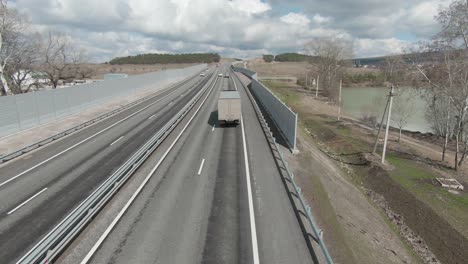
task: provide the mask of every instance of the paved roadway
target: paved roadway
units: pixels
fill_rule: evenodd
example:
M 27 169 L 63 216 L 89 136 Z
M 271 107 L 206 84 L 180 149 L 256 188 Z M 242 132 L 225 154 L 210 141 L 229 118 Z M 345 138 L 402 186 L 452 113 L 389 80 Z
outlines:
M 125 161 L 152 135 L 157 131 L 198 92 L 204 82 L 208 81 L 209 76 L 203 78 L 196 76 L 183 84 L 163 91 L 151 99 L 135 106 L 97 124 L 82 130 L 61 140 L 46 146 L 32 153 L 2 165 L 0 171 L 0 263 L 13 263 L 26 252 L 110 175 L 116 169 Z
M 181 139 L 174 147 L 137 198 L 90 260 L 90 263 L 268 263 L 312 263 L 311 253 L 308 248 L 267 142 L 252 106 L 241 83 L 231 74 L 231 78 L 218 78 L 215 88 Z M 235 127 L 218 127 L 217 122 L 217 100 L 220 90 L 228 88 L 239 89 L 242 101 L 243 124 Z M 249 203 L 248 181 L 251 186 L 252 203 Z M 255 232 L 251 231 L 255 225 Z

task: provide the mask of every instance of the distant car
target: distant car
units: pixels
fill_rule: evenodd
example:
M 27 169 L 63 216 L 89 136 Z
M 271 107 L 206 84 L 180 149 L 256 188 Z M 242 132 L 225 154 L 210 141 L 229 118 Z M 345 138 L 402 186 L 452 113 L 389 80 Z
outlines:
M 230 77 L 228 73 L 227 72 L 224 76 L 224 78 L 229 78 Z
M 205 75 L 205 73 L 200 73 L 200 76 L 204 77 Z
M 218 77 L 223 77 L 223 75 L 224 74 L 220 73 L 219 72 Z

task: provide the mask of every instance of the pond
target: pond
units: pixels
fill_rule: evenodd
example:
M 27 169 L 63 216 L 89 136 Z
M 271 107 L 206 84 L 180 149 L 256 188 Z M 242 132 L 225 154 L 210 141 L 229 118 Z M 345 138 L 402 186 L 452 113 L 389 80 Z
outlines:
M 385 107 L 388 94 L 390 90 L 389 88 L 379 87 L 360 87 L 356 88 L 343 88 L 342 93 L 343 107 L 343 111 L 351 115 L 356 118 L 362 118 L 363 116 L 370 115 L 377 116 L 378 123 L 380 121 Z M 403 127 L 403 129 L 413 131 L 418 131 L 423 133 L 432 131 L 425 118 L 426 105 L 427 105 L 426 101 L 412 88 L 401 88 L 396 90 L 397 94 L 394 98 L 393 102 L 392 115 L 396 118 L 407 115 L 407 125 Z M 391 121 L 391 126 L 398 127 L 395 121 Z

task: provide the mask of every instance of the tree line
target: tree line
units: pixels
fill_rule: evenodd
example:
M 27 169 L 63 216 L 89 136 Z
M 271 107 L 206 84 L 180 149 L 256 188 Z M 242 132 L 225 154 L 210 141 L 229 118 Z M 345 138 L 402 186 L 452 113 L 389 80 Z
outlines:
M 108 63 L 115 65 L 124 64 L 157 64 L 180 63 L 216 63 L 220 61 L 220 55 L 216 53 L 190 53 L 186 54 L 142 54 L 134 56 L 121 57 L 113 59 Z
M 316 56 L 307 55 L 303 54 L 295 53 L 283 53 L 275 56 L 276 55 L 267 54 L 263 55 L 263 58 L 265 62 L 271 62 L 275 61 L 280 62 L 313 62 L 317 59 Z

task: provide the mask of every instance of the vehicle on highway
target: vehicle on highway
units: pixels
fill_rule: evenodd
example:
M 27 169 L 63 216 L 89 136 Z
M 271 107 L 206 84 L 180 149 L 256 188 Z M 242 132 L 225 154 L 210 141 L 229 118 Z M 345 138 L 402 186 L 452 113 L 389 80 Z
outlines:
M 224 76 L 224 78 L 229 78 L 230 77 L 228 73 L 227 72 Z
M 218 120 L 220 125 L 227 124 L 231 124 L 236 125 L 240 123 L 241 113 L 241 102 L 240 95 L 238 91 L 221 91 L 218 102 Z
M 204 77 L 205 75 L 206 74 L 202 72 L 201 74 L 200 72 L 200 76 Z
M 223 77 L 223 75 L 224 74 L 220 73 L 219 72 L 218 77 Z

